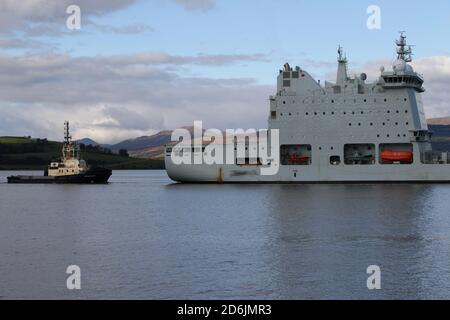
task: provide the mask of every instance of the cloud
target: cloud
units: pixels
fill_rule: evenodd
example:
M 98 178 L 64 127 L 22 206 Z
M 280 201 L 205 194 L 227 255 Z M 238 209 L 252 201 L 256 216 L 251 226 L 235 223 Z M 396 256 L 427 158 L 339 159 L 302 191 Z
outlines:
M 69 5 L 78 5 L 82 10 L 82 15 L 87 17 L 92 16 L 101 16 L 127 7 L 137 2 L 137 0 L 45 0 L 2 0 L 0 3 L 0 33 L 10 33 L 13 31 L 29 29 L 34 24 L 41 24 L 47 26 L 55 26 L 64 25 L 67 18 L 66 10 Z
M 162 53 L 147 52 L 143 53 L 87 57 L 73 57 L 67 54 L 45 53 L 31 53 L 20 55 L 0 54 L 0 135 L 28 135 L 60 139 L 61 125 L 64 120 L 72 120 L 76 138 L 90 137 L 104 143 L 113 142 L 136 136 L 152 134 L 157 130 L 169 129 L 192 124 L 194 120 L 203 120 L 206 127 L 227 128 L 263 128 L 267 126 L 268 96 L 275 93 L 275 78 L 272 85 L 260 85 L 256 80 L 242 77 L 222 79 L 206 77 L 192 77 L 185 71 L 196 66 L 216 68 L 236 64 L 252 62 L 267 62 L 267 56 L 263 54 L 239 55 L 203 55 L 181 56 Z M 427 117 L 449 116 L 448 105 L 450 94 L 448 87 L 450 80 L 450 56 L 441 56 L 419 59 L 414 62 L 415 70 L 424 75 L 427 92 L 423 95 Z M 369 62 L 349 72 L 368 72 L 370 79 L 377 79 L 381 65 L 389 66 L 391 62 L 387 59 Z
M 179 5 L 180 5 L 187 10 L 191 10 L 206 11 L 210 10 L 214 8 L 216 4 L 215 0 L 169 0 L 173 2 L 174 2 Z
M 0 38 L 0 48 L 5 49 L 21 49 L 25 48 L 29 49 L 31 48 L 36 49 L 47 48 L 51 45 L 50 44 L 39 41 L 38 41 L 31 39 L 23 40 L 25 39 L 15 38 Z
M 267 96 L 273 93 L 274 87 L 258 85 L 255 80 L 243 78 L 231 79 L 219 79 L 183 76 L 180 66 L 197 65 L 214 66 L 251 61 L 260 61 L 264 55 L 219 55 L 173 56 L 161 53 L 151 53 L 101 57 L 88 57 L 76 58 L 62 54 L 46 53 L 48 54 L 0 55 L 0 135 L 32 135 L 56 139 L 60 138 L 60 127 L 64 120 L 72 120 L 77 138 L 89 136 L 102 142 L 110 142 L 153 133 L 157 130 L 174 128 L 192 124 L 194 120 L 203 120 L 207 126 L 223 128 L 240 126 L 245 127 L 266 127 Z
M 130 35 L 135 34 L 139 34 L 151 32 L 152 32 L 156 31 L 151 27 L 147 25 L 141 24 L 136 24 L 121 26 L 119 27 L 101 24 L 100 24 L 93 22 L 89 22 L 88 26 L 91 26 L 95 29 L 103 33 L 120 34 Z
M 426 92 L 424 94 L 424 102 L 425 108 L 428 118 L 441 117 L 450 115 L 450 110 L 449 106 L 450 96 L 449 84 L 450 82 L 450 56 L 436 56 L 434 57 L 424 58 L 416 60 L 413 64 L 415 71 L 424 75 Z

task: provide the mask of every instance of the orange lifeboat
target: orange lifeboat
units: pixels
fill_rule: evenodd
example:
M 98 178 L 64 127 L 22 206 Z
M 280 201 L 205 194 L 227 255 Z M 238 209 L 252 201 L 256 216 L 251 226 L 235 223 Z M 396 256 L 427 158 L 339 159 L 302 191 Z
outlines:
M 290 164 L 305 164 L 309 162 L 310 158 L 310 157 L 303 156 L 299 156 L 295 154 L 291 154 L 293 155 L 290 155 L 289 160 Z
M 398 151 L 386 150 L 381 153 L 381 157 L 384 162 L 395 162 L 412 163 L 413 161 L 413 154 L 412 152 L 404 151 Z

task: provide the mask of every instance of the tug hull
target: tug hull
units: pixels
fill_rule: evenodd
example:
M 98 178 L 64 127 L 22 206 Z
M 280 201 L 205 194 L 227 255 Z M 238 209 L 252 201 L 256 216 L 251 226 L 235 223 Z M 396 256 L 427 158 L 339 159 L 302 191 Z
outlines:
M 88 170 L 84 173 L 75 175 L 59 176 L 29 176 L 23 175 L 15 176 L 11 176 L 7 178 L 8 183 L 13 184 L 106 184 L 108 181 L 112 173 L 111 169 L 101 168 L 96 168 Z

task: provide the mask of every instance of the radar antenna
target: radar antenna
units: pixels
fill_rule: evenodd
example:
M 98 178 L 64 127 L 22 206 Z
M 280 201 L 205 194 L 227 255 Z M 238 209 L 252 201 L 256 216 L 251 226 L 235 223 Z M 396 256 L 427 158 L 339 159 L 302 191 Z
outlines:
M 397 54 L 398 54 L 397 58 L 406 62 L 412 62 L 412 47 L 406 44 L 406 36 L 404 35 L 405 31 L 401 31 L 400 34 L 400 39 L 396 40 L 397 50 Z
M 338 62 L 341 63 L 346 63 L 348 62 L 346 56 L 344 54 L 343 49 L 339 44 L 338 51 Z

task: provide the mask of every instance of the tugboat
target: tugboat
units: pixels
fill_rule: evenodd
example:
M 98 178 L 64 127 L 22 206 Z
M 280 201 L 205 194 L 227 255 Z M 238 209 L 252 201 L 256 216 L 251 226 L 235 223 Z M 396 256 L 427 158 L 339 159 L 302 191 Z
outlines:
M 100 167 L 92 167 L 87 165 L 85 161 L 81 159 L 81 152 L 78 144 L 72 140 L 69 129 L 69 122 L 65 121 L 64 142 L 62 150 L 62 157 L 60 162 L 51 162 L 47 169 L 44 172 L 44 176 L 27 176 L 23 175 L 17 176 L 11 176 L 7 178 L 8 183 L 20 183 L 29 184 L 33 183 L 40 184 L 106 184 L 112 173 L 112 170 Z

